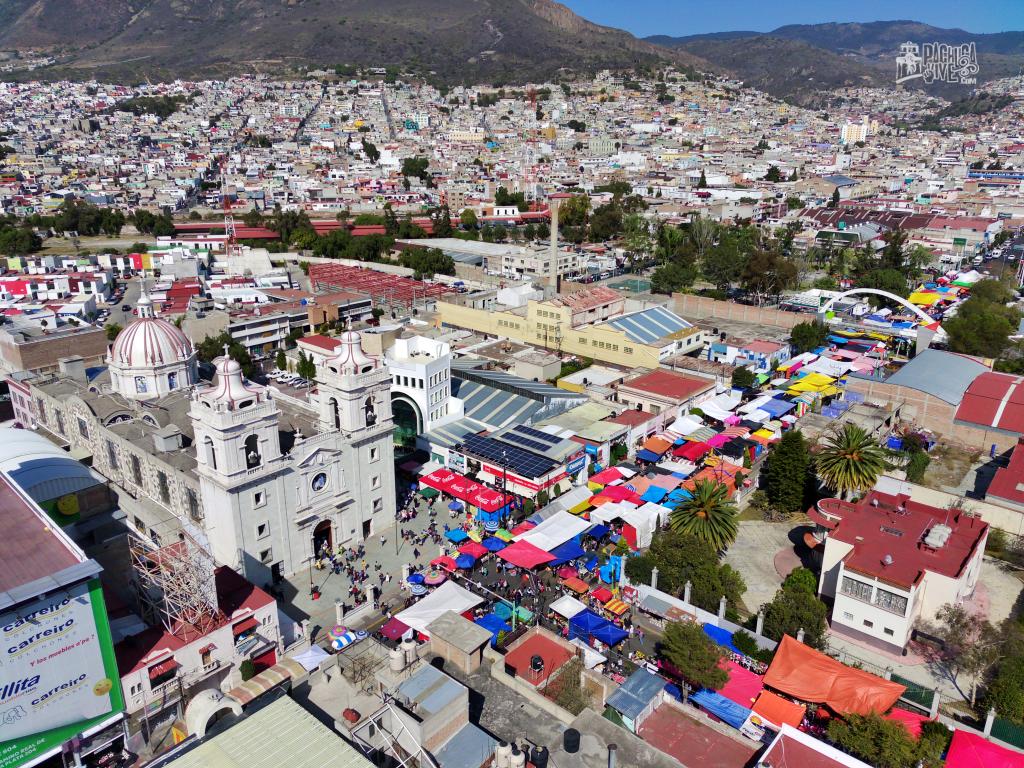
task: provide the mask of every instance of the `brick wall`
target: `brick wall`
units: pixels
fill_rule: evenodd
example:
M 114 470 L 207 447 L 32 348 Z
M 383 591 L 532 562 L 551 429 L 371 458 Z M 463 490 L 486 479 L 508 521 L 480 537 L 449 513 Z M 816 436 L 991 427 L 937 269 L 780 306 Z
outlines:
M 7 370 L 22 370 L 41 371 L 56 370 L 58 360 L 63 357 L 79 355 L 85 359 L 86 368 L 98 364 L 106 354 L 107 340 L 105 331 L 100 328 L 87 328 L 74 333 L 69 333 L 54 337 L 40 337 L 18 344 L 7 334 L 0 334 L 0 358 Z
M 815 316 L 800 313 L 786 312 L 771 308 L 751 306 L 689 294 L 674 293 L 672 297 L 674 312 L 688 320 L 711 318 L 717 318 L 788 329 L 802 322 L 813 320 Z

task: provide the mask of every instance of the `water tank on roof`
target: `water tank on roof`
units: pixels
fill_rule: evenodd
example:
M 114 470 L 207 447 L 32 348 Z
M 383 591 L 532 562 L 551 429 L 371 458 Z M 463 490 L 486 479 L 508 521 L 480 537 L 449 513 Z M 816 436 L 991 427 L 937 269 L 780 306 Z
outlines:
M 392 672 L 400 672 L 406 667 L 405 655 L 405 651 L 400 647 L 395 646 L 389 653 L 389 667 Z
M 413 664 L 417 659 L 417 649 L 416 642 L 411 638 L 402 641 L 401 647 L 405 655 L 406 664 Z
M 563 732 L 563 747 L 567 754 L 574 754 L 579 751 L 580 743 L 580 733 L 577 729 L 569 728 Z
M 498 743 L 495 752 L 495 768 L 510 768 L 511 760 L 512 746 L 504 741 Z
M 526 757 L 525 753 L 516 747 L 513 747 L 511 754 L 511 768 L 525 768 L 526 762 Z

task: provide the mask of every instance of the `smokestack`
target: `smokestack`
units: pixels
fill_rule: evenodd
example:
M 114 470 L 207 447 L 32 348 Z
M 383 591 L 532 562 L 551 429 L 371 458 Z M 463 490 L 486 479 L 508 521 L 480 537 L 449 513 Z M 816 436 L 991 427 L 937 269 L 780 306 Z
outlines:
M 608 768 L 616 768 L 617 744 L 613 743 L 608 745 Z
M 549 283 L 555 289 L 556 296 L 560 288 L 560 276 L 558 266 L 559 219 L 558 214 L 560 199 L 552 197 L 549 201 L 549 208 L 551 216 L 550 241 L 549 247 L 551 263 L 551 272 L 549 276 Z

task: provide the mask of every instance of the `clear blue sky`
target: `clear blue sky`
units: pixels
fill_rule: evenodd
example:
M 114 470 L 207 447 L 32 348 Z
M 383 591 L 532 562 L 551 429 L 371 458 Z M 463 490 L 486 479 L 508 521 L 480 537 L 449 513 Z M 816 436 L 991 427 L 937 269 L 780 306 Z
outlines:
M 978 33 L 1018 30 L 1024 30 L 1024 0 L 884 0 L 860 0 L 856 2 L 833 0 L 560 0 L 575 12 L 594 22 L 625 29 L 639 36 L 665 34 L 674 36 L 736 30 L 769 31 L 783 25 L 797 23 L 854 22 L 907 19 L 947 28 L 955 27 Z

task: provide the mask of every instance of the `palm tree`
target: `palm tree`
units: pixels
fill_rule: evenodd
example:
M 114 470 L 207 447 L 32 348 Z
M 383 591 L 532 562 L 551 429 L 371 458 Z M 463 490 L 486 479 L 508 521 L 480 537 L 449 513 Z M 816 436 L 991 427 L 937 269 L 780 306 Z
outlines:
M 821 480 L 843 498 L 847 498 L 855 492 L 866 492 L 873 487 L 879 475 L 889 467 L 883 448 L 864 430 L 852 423 L 847 423 L 826 437 L 824 445 L 815 458 L 817 473 Z
M 710 480 L 697 480 L 690 498 L 671 512 L 669 523 L 670 527 L 675 532 L 693 535 L 713 547 L 717 551 L 725 550 L 735 539 L 738 531 L 738 513 L 734 502 L 730 499 L 728 488 L 723 484 Z

